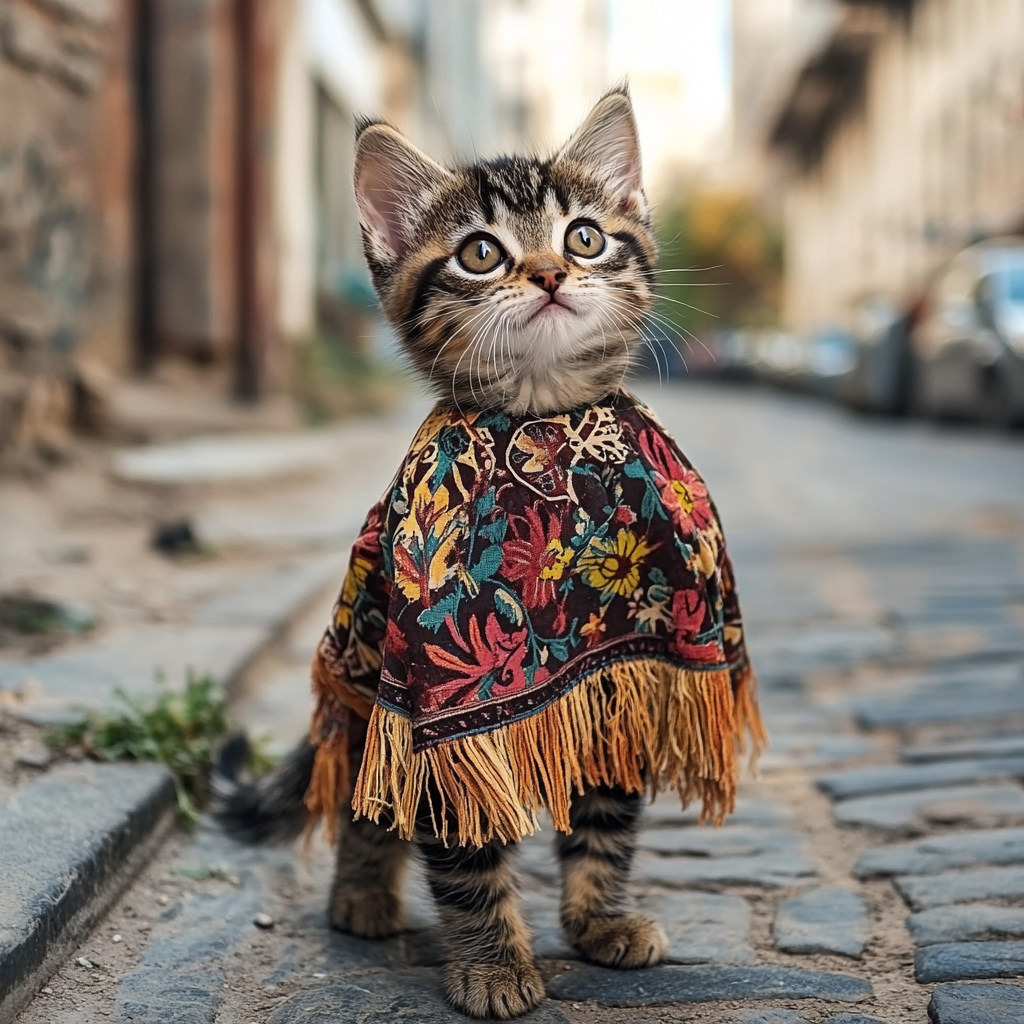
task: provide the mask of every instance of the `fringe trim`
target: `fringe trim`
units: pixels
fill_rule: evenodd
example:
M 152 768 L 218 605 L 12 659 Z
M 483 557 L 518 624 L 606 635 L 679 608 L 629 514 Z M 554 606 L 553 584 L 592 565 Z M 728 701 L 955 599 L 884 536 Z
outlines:
M 307 843 L 312 835 L 312 826 L 319 818 L 323 818 L 328 839 L 333 843 L 337 836 L 339 821 L 339 809 L 351 801 L 353 785 L 351 757 L 360 751 L 374 704 L 348 682 L 345 673 L 331 670 L 329 653 L 322 644 L 314 657 L 311 668 L 313 691 L 317 699 L 317 706 L 311 722 L 310 739 L 316 749 L 310 782 L 305 797 L 305 805 L 309 814 L 307 826 Z
M 375 705 L 369 722 L 365 750 L 352 801 L 355 817 L 365 816 L 376 822 L 386 813 L 403 839 L 412 839 L 420 801 L 427 800 L 435 834 L 446 843 L 453 827 L 460 845 L 516 841 L 537 830 L 537 811 L 546 804 L 557 831 L 570 832 L 569 807 L 572 794 L 594 785 L 618 785 L 630 792 L 676 788 L 684 806 L 699 798 L 702 803 L 701 820 L 719 824 L 734 807 L 738 773 L 737 758 L 750 734 L 754 759 L 766 741 L 749 668 L 743 669 L 734 683 L 728 670 L 698 671 L 679 668 L 656 659 L 639 659 L 602 668 L 581 680 L 569 693 L 537 714 L 482 734 L 460 737 L 414 753 L 410 719 Z M 309 808 L 329 812 L 345 788 L 345 776 L 325 764 L 312 783 L 325 788 L 306 798 Z

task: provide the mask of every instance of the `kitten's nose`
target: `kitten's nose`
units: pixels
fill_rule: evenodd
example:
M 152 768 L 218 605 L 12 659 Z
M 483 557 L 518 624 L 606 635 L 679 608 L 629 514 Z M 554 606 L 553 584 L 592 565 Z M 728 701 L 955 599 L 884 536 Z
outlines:
M 528 280 L 544 290 L 553 295 L 560 285 L 567 277 L 567 273 L 554 267 L 539 268 Z

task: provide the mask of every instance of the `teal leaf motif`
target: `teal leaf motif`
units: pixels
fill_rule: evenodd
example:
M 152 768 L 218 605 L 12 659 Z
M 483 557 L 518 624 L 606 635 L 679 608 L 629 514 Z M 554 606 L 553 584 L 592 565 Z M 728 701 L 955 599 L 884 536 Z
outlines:
M 484 675 L 479 682 L 477 693 L 478 700 L 485 701 L 491 698 L 493 686 L 498 679 L 498 673 L 493 670 Z
M 512 623 L 518 626 L 522 626 L 524 619 L 524 615 L 523 610 L 519 603 L 511 596 L 502 589 L 498 589 L 495 593 L 495 604 L 498 611 L 507 619 Z
M 480 558 L 470 571 L 470 575 L 477 584 L 484 582 L 496 573 L 502 564 L 502 549 L 496 544 L 485 549 L 481 554 Z
M 493 543 L 501 543 L 505 538 L 508 526 L 508 520 L 504 519 L 499 519 L 494 522 L 481 526 L 478 531 L 480 536 Z
M 420 612 L 417 621 L 420 625 L 430 629 L 437 633 L 448 615 L 454 616 L 457 610 L 459 602 L 459 594 L 457 591 L 450 594 L 430 607 Z
M 479 517 L 483 517 L 493 510 L 495 506 L 495 488 L 493 486 L 476 501 L 475 510 Z
M 493 429 L 499 432 L 510 430 L 511 420 L 507 415 L 496 411 L 489 411 L 481 415 L 476 421 L 475 426 L 479 429 Z
M 570 649 L 568 640 L 561 638 L 550 639 L 545 641 L 553 657 L 560 661 L 565 661 L 569 658 Z
M 656 514 L 661 513 L 664 517 L 664 511 L 662 508 L 659 495 L 649 483 L 645 490 L 641 505 L 641 515 L 648 521 L 652 520 Z

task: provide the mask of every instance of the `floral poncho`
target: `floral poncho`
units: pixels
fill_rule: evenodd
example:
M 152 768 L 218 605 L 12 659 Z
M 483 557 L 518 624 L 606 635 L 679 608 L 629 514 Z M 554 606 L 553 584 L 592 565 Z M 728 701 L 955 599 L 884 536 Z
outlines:
M 314 815 L 327 813 L 328 827 L 349 795 L 356 814 L 393 821 L 403 836 L 411 837 L 418 806 L 427 798 L 437 835 L 456 829 L 458 842 L 513 841 L 535 830 L 537 809 L 547 805 L 556 828 L 567 832 L 571 794 L 593 784 L 620 785 L 633 792 L 670 785 L 687 801 L 700 796 L 704 815 L 718 821 L 734 806 L 737 753 L 749 731 L 757 748 L 763 741 L 732 571 L 715 509 L 703 482 L 649 410 L 624 392 L 597 405 L 539 419 L 436 408 L 420 428 L 390 489 L 370 512 L 352 553 L 348 574 L 314 663 L 316 763 L 306 804 Z M 365 731 L 366 741 L 354 792 L 349 778 L 349 744 Z

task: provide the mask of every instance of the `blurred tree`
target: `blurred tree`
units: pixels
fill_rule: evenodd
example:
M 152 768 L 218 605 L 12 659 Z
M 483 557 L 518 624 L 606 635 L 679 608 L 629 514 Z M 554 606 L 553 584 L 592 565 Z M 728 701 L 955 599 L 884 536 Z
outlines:
M 781 234 L 766 218 L 751 197 L 744 192 L 710 188 L 689 190 L 687 194 L 665 201 L 654 211 L 655 227 L 662 250 L 657 276 L 660 301 L 657 312 L 683 333 L 690 332 L 699 338 L 727 328 L 769 326 L 777 323 L 783 265 Z

